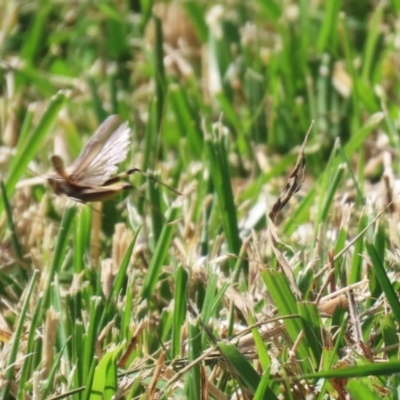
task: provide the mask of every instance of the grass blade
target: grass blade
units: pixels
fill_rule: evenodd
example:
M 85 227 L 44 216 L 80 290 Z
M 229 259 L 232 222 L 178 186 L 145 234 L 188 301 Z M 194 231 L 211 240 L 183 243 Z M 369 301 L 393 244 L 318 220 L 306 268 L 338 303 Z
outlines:
M 186 317 L 187 292 L 188 278 L 188 273 L 182 266 L 178 266 L 176 273 L 176 287 L 174 303 L 175 304 L 174 311 L 174 316 L 172 328 L 172 358 L 179 356 L 181 348 L 182 332 L 182 327 Z
M 54 122 L 65 102 L 67 98 L 66 94 L 60 91 L 56 95 L 52 97 L 48 106 L 40 121 L 32 133 L 26 141 L 19 141 L 17 146 L 16 153 L 10 164 L 8 176 L 5 186 L 7 195 L 9 198 L 13 194 L 16 184 L 25 172 L 29 163 L 35 155 L 44 139 L 49 132 Z M 2 203 L 0 203 L 0 216 L 4 210 Z
M 54 251 L 53 258 L 48 275 L 47 279 L 46 286 L 43 293 L 42 310 L 42 319 L 50 303 L 51 293 L 51 285 L 53 281 L 55 274 L 59 273 L 67 251 L 67 247 L 69 235 L 70 230 L 77 210 L 76 207 L 66 207 L 61 223 L 56 245 Z
M 241 243 L 239 235 L 236 211 L 227 160 L 226 153 L 222 139 L 222 132 L 219 132 L 220 137 L 213 139 L 208 127 L 203 124 L 203 128 L 206 142 L 207 155 L 210 163 L 210 169 L 218 199 L 222 221 L 230 252 L 237 255 L 240 253 Z
M 295 343 L 302 332 L 303 328 L 302 324 L 298 315 L 298 309 L 295 298 L 285 275 L 279 272 L 267 270 L 262 273 L 262 276 L 266 286 L 272 299 L 278 310 L 280 316 L 289 316 L 284 321 L 287 331 L 293 343 Z M 299 359 L 303 360 L 301 364 L 305 371 L 311 371 L 312 369 L 309 359 L 310 344 L 308 342 L 307 337 L 305 337 L 297 348 L 298 356 Z
M 383 260 L 379 257 L 378 253 L 373 244 L 366 242 L 365 245 L 373 267 L 378 280 L 382 288 L 391 307 L 394 317 L 398 324 L 400 323 L 400 302 L 391 282 L 390 282 L 383 264 Z
M 15 256 L 19 262 L 23 263 L 23 254 L 17 235 L 15 228 L 11 207 L 8 199 L 5 187 L 3 180 L 0 180 L 0 185 L 2 197 L 3 202 L 6 214 L 8 227 L 11 233 L 11 242 L 13 251 Z M 27 275 L 25 269 L 21 266 L 18 271 L 18 275 L 22 283 L 23 282 L 27 281 Z
M 228 344 L 223 343 L 219 343 L 218 346 L 221 352 L 228 363 L 232 366 L 243 381 L 248 389 L 254 394 L 257 390 L 257 388 L 260 382 L 260 378 L 258 374 L 238 350 L 235 346 Z
M 167 254 L 175 227 L 176 220 L 179 216 L 180 208 L 177 204 L 172 204 L 167 221 L 163 228 L 159 239 L 156 245 L 143 285 L 141 296 L 144 299 L 150 300 L 158 280 L 162 266 Z
M 36 281 L 38 275 L 38 271 L 36 269 L 33 274 L 29 285 L 26 291 L 24 301 L 22 305 L 15 331 L 13 336 L 13 340 L 11 349 L 9 357 L 7 364 L 7 368 L 5 372 L 5 379 L 6 383 L 3 387 L 1 397 L 3 399 L 8 399 L 9 397 L 10 388 L 14 378 L 15 363 L 16 361 L 22 334 L 23 328 L 28 310 L 31 296 L 33 292 Z

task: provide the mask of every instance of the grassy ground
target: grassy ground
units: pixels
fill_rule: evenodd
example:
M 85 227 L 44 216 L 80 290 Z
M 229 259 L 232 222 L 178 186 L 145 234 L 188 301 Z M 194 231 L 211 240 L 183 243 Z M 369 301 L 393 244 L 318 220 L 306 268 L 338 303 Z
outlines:
M 0 387 L 2 399 L 108 399 L 127 398 L 303 399 L 307 398 L 398 399 L 400 382 L 399 341 L 399 161 L 400 81 L 399 32 L 400 1 L 290 1 L 264 0 L 212 2 L 198 1 L 153 5 L 150 0 L 81 2 L 8 0 L 0 3 L 0 172 L 2 177 L 0 211 Z M 130 153 L 119 169 L 138 167 L 182 193 L 178 195 L 138 173 L 128 179 L 136 188 L 107 202 L 83 205 L 52 193 L 44 179 L 51 170 L 50 155 L 56 153 L 71 163 L 100 123 L 110 114 L 117 114 L 133 128 Z M 301 147 L 313 120 L 308 142 Z

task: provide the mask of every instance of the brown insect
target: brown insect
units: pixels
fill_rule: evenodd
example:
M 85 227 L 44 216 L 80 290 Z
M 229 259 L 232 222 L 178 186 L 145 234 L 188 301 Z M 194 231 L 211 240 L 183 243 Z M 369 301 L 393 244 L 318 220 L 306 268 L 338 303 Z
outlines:
M 66 168 L 63 161 L 59 155 L 52 155 L 51 160 L 56 174 L 51 175 L 47 178 L 49 183 L 57 195 L 64 194 L 78 201 L 83 203 L 95 201 L 103 201 L 111 198 L 123 191 L 133 187 L 129 183 L 120 181 L 132 173 L 139 170 L 134 168 L 118 175 L 114 175 L 117 171 L 117 165 L 125 159 L 127 155 L 130 142 L 130 135 L 131 131 L 127 122 L 121 124 L 118 115 L 112 115 L 101 124 L 75 161 L 70 166 Z

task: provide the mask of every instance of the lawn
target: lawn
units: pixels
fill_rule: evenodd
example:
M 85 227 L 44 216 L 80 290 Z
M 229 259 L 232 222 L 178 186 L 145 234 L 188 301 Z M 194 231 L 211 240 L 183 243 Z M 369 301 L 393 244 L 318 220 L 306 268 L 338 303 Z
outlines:
M 400 190 L 399 167 L 400 137 L 400 1 L 223 0 L 219 3 L 190 0 L 163 3 L 149 0 L 31 1 L 5 0 L 0 3 L 0 399 L 6 399 L 322 399 L 400 399 L 399 331 L 400 317 Z M 102 123 L 110 116 L 117 123 L 107 130 Z M 112 135 L 120 123 L 128 122 L 118 135 Z

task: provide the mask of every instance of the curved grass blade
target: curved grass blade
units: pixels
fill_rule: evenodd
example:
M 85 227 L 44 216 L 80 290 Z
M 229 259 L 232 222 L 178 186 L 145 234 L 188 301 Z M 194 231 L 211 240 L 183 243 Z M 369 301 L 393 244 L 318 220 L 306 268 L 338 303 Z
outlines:
M 261 381 L 260 377 L 254 369 L 249 363 L 246 359 L 238 350 L 235 346 L 228 344 L 223 343 L 219 343 L 218 346 L 226 361 L 230 364 L 246 386 L 246 388 L 254 394 L 256 393 Z M 263 397 L 259 394 L 258 398 L 265 399 L 277 399 L 274 393 L 269 389 L 266 386 L 263 391 Z
M 254 369 L 243 356 L 236 347 L 230 344 L 222 343 L 217 345 L 226 360 L 235 370 L 238 375 L 243 381 L 248 389 L 253 393 L 255 393 L 260 382 L 260 377 Z
M 90 399 L 93 400 L 99 399 L 100 400 L 111 400 L 115 394 L 118 388 L 117 371 L 116 359 L 121 349 L 121 345 L 120 347 L 115 348 L 103 356 L 96 368 L 94 374 L 92 384 L 90 391 L 91 392 Z

